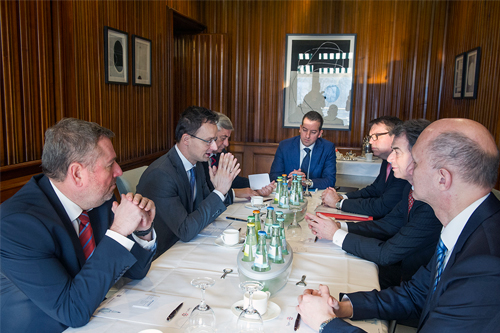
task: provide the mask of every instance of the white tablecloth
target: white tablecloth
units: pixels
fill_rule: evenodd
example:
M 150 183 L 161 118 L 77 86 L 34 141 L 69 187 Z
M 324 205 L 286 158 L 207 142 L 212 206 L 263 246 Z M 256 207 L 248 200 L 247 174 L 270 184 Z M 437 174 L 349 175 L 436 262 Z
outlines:
M 337 174 L 348 175 L 362 176 L 371 177 L 377 177 L 379 173 L 382 160 L 383 159 L 375 158 L 372 162 L 368 162 L 365 160 L 361 159 L 354 161 L 341 160 L 337 160 L 336 164 L 337 170 Z
M 187 243 L 180 241 L 154 262 L 148 275 L 142 281 L 131 281 L 118 291 L 121 297 L 114 297 L 112 302 L 101 306 L 112 312 L 96 311 L 95 316 L 86 326 L 78 329 L 69 329 L 65 332 L 105 332 L 134 333 L 149 328 L 155 328 L 163 332 L 182 332 L 186 325 L 182 326 L 187 320 L 189 311 L 200 301 L 201 291 L 190 284 L 192 278 L 207 276 L 216 280 L 215 285 L 206 290 L 206 302 L 213 308 L 216 315 L 218 332 L 236 332 L 236 316 L 230 311 L 230 306 L 243 298 L 243 293 L 238 286 L 239 282 L 236 258 L 239 248 L 227 248 L 215 246 L 215 237 L 199 236 Z M 270 301 L 275 303 L 281 308 L 281 312 L 277 318 L 264 322 L 265 332 L 293 332 L 293 325 L 297 314 L 295 310 L 298 296 L 303 293 L 304 288 L 296 286 L 302 275 L 306 275 L 307 288 L 318 288 L 320 283 L 328 286 L 333 296 L 338 297 L 339 292 L 350 292 L 375 289 L 379 288 L 376 265 L 348 254 L 333 245 L 331 241 L 319 240 L 316 243 L 304 220 L 301 224 L 306 243 L 292 245 L 295 251 L 291 274 L 285 287 L 271 297 Z M 235 228 L 242 228 L 241 233 L 244 236 L 246 223 L 227 220 L 226 215 L 243 218 L 251 214 L 251 210 L 239 203 L 229 206 L 227 211 L 217 219 L 215 225 L 221 228 L 228 224 Z M 370 332 L 387 332 L 387 322 L 378 320 L 356 321 L 354 324 Z M 168 315 L 180 302 L 185 302 L 181 312 L 168 324 L 165 319 Z M 312 211 L 319 202 L 319 193 L 309 200 L 308 210 Z M 233 268 L 233 273 L 227 275 L 225 279 L 220 279 L 223 268 Z M 315 332 L 302 322 L 298 332 Z M 153 304 L 146 308 L 136 306 L 153 299 Z

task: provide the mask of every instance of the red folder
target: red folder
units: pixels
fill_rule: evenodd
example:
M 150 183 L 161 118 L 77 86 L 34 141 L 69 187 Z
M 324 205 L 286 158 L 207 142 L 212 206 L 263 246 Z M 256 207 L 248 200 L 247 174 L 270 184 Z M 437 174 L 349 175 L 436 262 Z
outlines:
M 316 215 L 321 214 L 328 217 L 332 217 L 336 219 L 342 220 L 361 221 L 368 221 L 373 220 L 373 217 L 371 216 L 365 217 L 355 216 L 344 214 L 329 213 L 323 212 L 317 212 Z

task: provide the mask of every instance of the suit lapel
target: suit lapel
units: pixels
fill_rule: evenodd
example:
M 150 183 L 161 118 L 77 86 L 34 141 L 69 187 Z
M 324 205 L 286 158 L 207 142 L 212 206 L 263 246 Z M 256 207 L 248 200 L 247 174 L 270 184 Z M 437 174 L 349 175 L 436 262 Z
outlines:
M 185 202 L 190 203 L 190 209 L 189 213 L 193 212 L 193 205 L 191 204 L 190 191 L 190 185 L 186 170 L 185 169 L 181 159 L 178 154 L 174 146 L 169 152 L 168 156 L 172 164 L 175 169 L 177 175 L 179 175 L 181 184 L 180 183 L 179 193 L 183 195 Z
M 72 223 L 69 218 L 62 204 L 56 194 L 47 176 L 43 176 L 38 183 L 41 190 L 44 192 L 58 216 L 61 223 L 67 231 L 73 245 L 77 257 L 81 268 L 86 262 L 82 247 L 79 239 L 76 233 Z
M 319 167 L 320 163 L 319 162 L 323 152 L 323 147 L 322 140 L 323 139 L 319 138 L 316 141 L 316 143 L 312 152 L 311 159 L 309 174 L 309 178 L 313 178 L 313 171 L 317 171 L 314 168 Z

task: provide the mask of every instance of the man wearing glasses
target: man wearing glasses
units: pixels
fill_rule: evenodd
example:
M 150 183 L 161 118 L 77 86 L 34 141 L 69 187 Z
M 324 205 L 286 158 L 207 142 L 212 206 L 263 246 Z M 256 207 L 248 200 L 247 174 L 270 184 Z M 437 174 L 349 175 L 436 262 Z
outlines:
M 390 164 L 387 159 L 392 150 L 391 145 L 394 137 L 388 133 L 396 126 L 403 123 L 399 118 L 390 116 L 383 116 L 372 120 L 369 124 L 370 128 L 369 133 L 373 154 L 378 157 L 383 159 L 378 177 L 375 180 L 372 184 L 363 189 L 342 195 L 338 194 L 333 188 L 328 188 L 322 195 L 323 203 L 327 206 L 333 207 L 348 212 L 372 216 L 375 220 L 383 217 L 393 210 L 396 205 L 401 199 L 402 194 L 407 181 L 403 179 L 395 178 Z
M 137 191 L 154 200 L 157 208 L 156 218 L 154 227 L 158 236 L 157 251 L 157 256 L 161 255 L 179 240 L 187 242 L 194 238 L 197 234 L 226 210 L 226 195 L 230 189 L 233 181 L 240 171 L 240 166 L 232 154 L 221 154 L 218 168 L 210 168 L 210 178 L 215 190 L 209 191 L 202 162 L 207 162 L 212 154 L 217 150 L 217 115 L 212 111 L 202 107 L 191 106 L 187 108 L 182 114 L 175 131 L 176 144 L 169 152 L 158 159 L 149 166 L 142 176 L 137 187 Z

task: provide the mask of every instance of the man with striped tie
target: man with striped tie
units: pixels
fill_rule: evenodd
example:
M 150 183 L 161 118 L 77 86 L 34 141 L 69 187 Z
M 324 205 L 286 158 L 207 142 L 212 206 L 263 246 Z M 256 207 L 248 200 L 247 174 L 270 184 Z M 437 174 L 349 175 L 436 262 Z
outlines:
M 14 196 L 1 205 L 1 241 L 0 245 L 1 263 L 1 309 L 0 332 L 62 332 L 69 326 L 76 327 L 85 325 L 104 298 L 110 287 L 123 275 L 135 279 L 141 279 L 147 274 L 156 248 L 156 237 L 152 229 L 156 208 L 152 201 L 138 194 L 122 195 L 120 205 L 114 199 L 115 179 L 123 173 L 116 162 L 116 156 L 110 139 L 114 136 L 113 132 L 96 124 L 67 117 L 46 131 L 42 160 L 43 174 L 35 176 Z
M 426 267 L 422 266 L 409 282 L 381 291 L 349 293 L 340 303 L 331 296 L 327 286 L 320 286 L 319 290 L 307 290 L 299 298 L 297 309 L 306 323 L 320 332 L 358 332 L 362 331 L 338 318 L 365 319 L 374 318 L 387 319 L 419 319 L 418 332 L 498 332 L 500 317 L 500 202 L 491 191 L 496 182 L 499 164 L 499 152 L 493 137 L 483 125 L 469 119 L 442 119 L 431 124 L 423 131 L 412 150 L 414 162 L 413 176 L 414 198 L 426 202 L 433 208 L 443 227 L 435 254 Z

